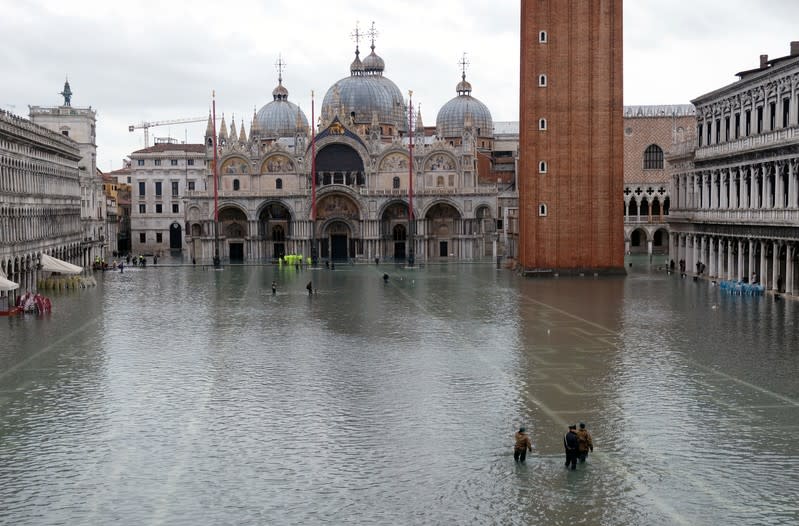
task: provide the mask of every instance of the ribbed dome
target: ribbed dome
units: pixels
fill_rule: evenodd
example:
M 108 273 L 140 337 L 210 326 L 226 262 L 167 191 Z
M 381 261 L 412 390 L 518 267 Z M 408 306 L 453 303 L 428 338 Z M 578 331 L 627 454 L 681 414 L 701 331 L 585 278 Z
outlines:
M 436 120 L 437 134 L 443 138 L 460 138 L 463 133 L 466 116 L 470 116 L 475 136 L 480 137 L 493 137 L 493 122 L 491 114 L 487 106 L 477 99 L 471 96 L 472 86 L 465 79 L 465 74 L 455 89 L 459 95 L 446 103 L 439 111 Z
M 364 69 L 367 74 L 382 74 L 385 68 L 385 64 L 384 60 L 375 53 L 374 48 L 374 44 L 371 47 L 371 53 L 364 59 L 363 64 Z
M 339 107 L 343 105 L 343 113 L 339 118 L 345 123 L 354 112 L 353 121 L 357 124 L 372 124 L 372 112 L 377 112 L 379 123 L 396 126 L 398 130 L 403 131 L 407 130 L 404 99 L 400 90 L 391 80 L 382 75 L 384 64 L 381 58 L 373 53 L 363 60 L 364 71 L 368 60 L 372 69 L 363 74 L 351 67 L 351 76 L 341 79 L 328 89 L 322 103 L 321 114 L 339 113 Z
M 297 105 L 287 100 L 288 91 L 282 84 L 282 78 L 277 86 L 273 91 L 273 101 L 262 107 L 257 113 L 254 120 L 255 130 L 251 130 L 251 135 L 257 134 L 263 137 L 292 137 L 298 132 L 307 133 L 308 127 L 307 117 Z

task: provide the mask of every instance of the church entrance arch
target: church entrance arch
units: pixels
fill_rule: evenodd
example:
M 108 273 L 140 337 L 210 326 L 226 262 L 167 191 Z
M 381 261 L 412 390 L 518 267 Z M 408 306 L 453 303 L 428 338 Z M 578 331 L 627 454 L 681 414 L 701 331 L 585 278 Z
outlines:
M 337 260 L 346 260 L 353 257 L 360 252 L 360 246 L 361 240 L 357 238 L 353 226 L 360 220 L 360 209 L 358 204 L 349 196 L 343 193 L 334 193 L 322 196 L 317 206 L 317 218 L 323 225 L 320 237 L 320 254 L 322 258 Z
M 292 218 L 289 209 L 283 204 L 279 202 L 272 202 L 263 207 L 259 215 L 258 224 L 258 237 L 267 259 L 274 259 L 279 258 L 286 254 L 286 239 L 290 232 Z
M 247 237 L 247 218 L 245 213 L 239 208 L 233 206 L 229 206 L 220 209 L 218 214 L 219 220 L 219 230 L 221 235 L 225 240 L 228 250 L 228 256 L 231 261 L 240 261 L 244 259 L 244 242 Z
M 408 207 L 407 203 L 398 201 L 390 204 L 385 208 L 381 216 L 381 238 L 387 241 L 382 251 L 389 256 L 393 255 L 394 261 L 401 261 L 405 260 L 407 252 L 408 226 Z
M 429 209 L 426 215 L 427 231 L 429 233 L 428 244 L 428 254 L 436 254 L 441 258 L 445 258 L 451 255 L 455 255 L 458 249 L 454 239 L 458 234 L 461 221 L 461 216 L 457 209 L 451 205 L 446 203 L 438 203 Z
M 333 184 L 354 187 L 365 186 L 365 173 L 363 161 L 358 152 L 349 145 L 338 143 L 333 143 L 324 147 L 317 153 L 315 166 L 316 168 L 317 186 L 325 186 Z

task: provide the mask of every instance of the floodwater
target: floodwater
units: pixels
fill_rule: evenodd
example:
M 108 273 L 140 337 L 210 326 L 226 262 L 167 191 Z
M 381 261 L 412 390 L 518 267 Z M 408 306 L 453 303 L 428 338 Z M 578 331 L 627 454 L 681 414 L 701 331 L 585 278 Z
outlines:
M 799 342 L 796 301 L 730 296 L 710 285 L 635 266 L 626 278 L 525 279 L 487 264 L 430 265 L 413 271 L 383 264 L 318 270 L 232 265 L 219 272 L 203 267 L 160 266 L 97 274 L 98 287 L 54 295 L 52 314 L 0 320 L 0 525 L 422 524 L 668 525 L 791 524 L 799 523 L 799 448 Z M 562 439 L 568 423 L 586 422 L 594 437 L 595 451 L 576 471 L 565 470 Z M 512 434 L 521 424 L 527 427 L 535 447 L 523 466 L 513 463 Z M 318 291 L 311 297 L 304 288 L 309 280 Z

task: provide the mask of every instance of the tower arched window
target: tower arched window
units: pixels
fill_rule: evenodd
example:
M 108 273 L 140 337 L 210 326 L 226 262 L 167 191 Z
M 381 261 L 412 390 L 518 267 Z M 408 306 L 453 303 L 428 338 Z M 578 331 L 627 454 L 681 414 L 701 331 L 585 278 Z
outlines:
M 547 43 L 548 41 L 548 36 L 546 31 L 540 31 L 539 34 L 539 43 Z
M 539 164 L 539 173 L 547 173 L 547 167 L 548 169 L 547 162 L 545 161 L 540 161 Z
M 393 189 L 399 189 L 400 187 L 400 179 L 399 177 L 395 177 L 394 176 L 392 185 Z
M 282 189 L 283 187 L 283 182 L 281 178 L 277 178 L 275 182 L 276 186 L 276 189 Z
M 234 179 L 233 182 L 233 190 L 235 191 L 239 191 L 240 189 L 240 182 L 238 179 Z
M 548 211 L 547 209 L 547 205 L 542 203 L 542 204 L 539 205 L 539 216 L 543 217 L 547 216 Z
M 664 165 L 664 154 L 662 149 L 657 144 L 651 144 L 646 149 L 644 153 L 644 162 L 643 169 L 663 169 Z
M 540 74 L 538 78 L 538 86 L 541 87 L 546 87 L 547 85 L 547 78 L 546 74 Z
M 546 130 L 547 130 L 547 121 L 545 118 L 541 118 L 540 120 L 539 118 L 539 130 L 543 131 Z

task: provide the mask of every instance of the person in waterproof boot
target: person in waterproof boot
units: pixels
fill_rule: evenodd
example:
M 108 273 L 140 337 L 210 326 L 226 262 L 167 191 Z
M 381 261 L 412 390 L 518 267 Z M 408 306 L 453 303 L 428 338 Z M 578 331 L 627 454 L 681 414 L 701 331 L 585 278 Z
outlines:
M 593 445 L 591 433 L 586 428 L 585 423 L 581 422 L 579 425 L 579 430 L 577 431 L 578 443 L 578 456 L 580 463 L 584 463 L 587 457 L 589 451 L 593 452 Z
M 525 427 L 520 427 L 518 432 L 515 433 L 514 460 L 517 462 L 525 462 L 527 452 L 532 450 L 532 446 L 530 438 L 526 433 Z
M 566 458 L 565 466 L 569 469 L 570 465 L 572 470 L 576 470 L 576 464 L 578 456 L 579 439 L 576 433 L 576 425 L 573 424 L 569 426 L 568 432 L 564 435 L 564 443 Z

